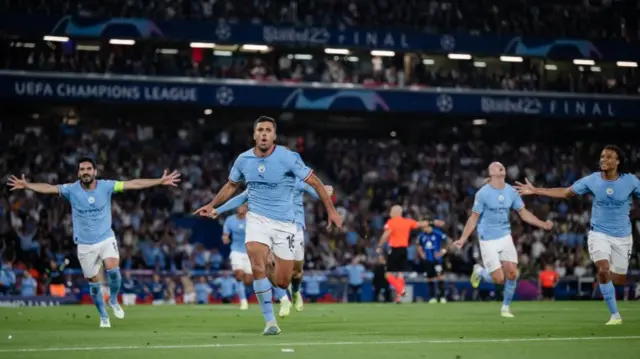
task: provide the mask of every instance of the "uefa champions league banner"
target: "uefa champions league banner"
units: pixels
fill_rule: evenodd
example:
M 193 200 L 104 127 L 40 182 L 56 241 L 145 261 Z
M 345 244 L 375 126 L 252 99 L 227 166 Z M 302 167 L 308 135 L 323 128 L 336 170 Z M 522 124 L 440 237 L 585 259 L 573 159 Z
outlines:
M 582 95 L 558 93 L 543 93 L 453 89 L 444 88 L 426 89 L 371 89 L 349 84 L 293 84 L 269 83 L 247 80 L 230 80 L 108 75 L 90 75 L 20 72 L 0 70 L 0 101 L 28 101 L 41 100 L 57 102 L 72 102 L 85 101 L 119 103 L 189 104 L 212 107 L 233 107 L 267 109 L 406 113 L 426 113 L 446 115 L 481 116 L 532 116 L 558 118 L 623 118 L 636 119 L 640 117 L 640 96 Z
M 487 34 L 475 36 L 464 33 L 436 34 L 410 30 L 404 31 L 347 27 L 339 28 L 319 26 L 306 27 L 276 26 L 258 24 L 203 21 L 154 21 L 142 18 L 90 18 L 74 16 L 54 17 L 43 15 L 20 15 L 0 13 L 0 32 L 13 35 L 31 36 L 40 38 L 44 35 L 55 35 L 88 38 L 92 37 L 109 38 L 162 38 L 190 42 L 207 42 L 219 44 L 251 44 L 353 48 L 365 48 L 379 50 L 429 52 L 451 52 L 490 55 L 510 55 L 544 57 L 551 57 L 555 59 L 568 59 L 585 58 L 607 61 L 640 61 L 640 44 L 610 39 L 604 41 L 564 38 L 535 38 L 516 36 L 499 36 Z

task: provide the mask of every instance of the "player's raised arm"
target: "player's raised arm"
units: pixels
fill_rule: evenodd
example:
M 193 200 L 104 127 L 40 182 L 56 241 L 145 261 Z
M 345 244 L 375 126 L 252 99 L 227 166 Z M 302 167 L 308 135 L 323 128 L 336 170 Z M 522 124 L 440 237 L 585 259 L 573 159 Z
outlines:
M 153 179 L 137 179 L 126 181 L 117 181 L 115 184 L 116 188 L 115 189 L 116 192 L 122 191 L 133 190 L 139 190 L 148 188 L 156 186 L 171 186 L 175 187 L 180 181 L 180 174 L 176 171 L 169 173 L 165 170 L 161 178 Z
M 9 177 L 7 184 L 10 188 L 11 191 L 20 190 L 30 190 L 38 193 L 45 194 L 60 194 L 59 186 L 43 183 L 32 183 L 28 182 L 23 173 L 22 176 L 19 178 L 13 175 Z
M 525 205 L 521 197 L 517 193 L 513 193 L 514 199 L 511 205 L 512 209 L 517 211 L 522 220 L 531 225 L 547 230 L 551 230 L 554 224 L 550 221 L 543 221 L 537 218 L 536 216 L 526 209 Z M 510 191 L 515 192 L 515 188 L 510 188 Z
M 214 209 L 212 216 L 214 218 L 223 213 L 234 210 L 243 205 L 243 204 L 248 202 L 248 191 L 246 190 L 240 194 L 234 197 L 219 207 Z
M 538 218 L 524 207 L 522 207 L 518 212 L 521 219 L 525 222 L 532 225 L 545 230 L 551 230 L 553 227 L 553 222 L 549 221 L 543 221 Z
M 482 190 L 475 195 L 474 203 L 472 208 L 472 212 L 465 225 L 462 233 L 459 239 L 453 242 L 453 245 L 458 248 L 462 248 L 467 240 L 475 230 L 478 222 L 481 215 L 484 211 L 485 204 Z
M 238 157 L 231 168 L 228 180 L 218 192 L 212 201 L 194 212 L 193 214 L 208 217 L 212 216 L 214 209 L 227 201 L 237 190 L 242 180 L 244 179 L 242 174 L 240 171 L 240 167 L 244 164 L 240 157 Z
M 313 198 L 316 200 L 320 200 L 320 196 L 319 195 L 315 190 L 315 189 L 308 184 L 304 182 L 301 184 L 304 186 L 303 191 L 308 194 Z M 325 185 L 324 187 L 327 192 L 328 195 L 331 196 L 333 195 L 333 187 L 331 186 Z
M 545 188 L 535 187 L 529 180 L 525 178 L 525 183 L 518 182 L 513 186 L 517 191 L 519 195 L 523 196 L 530 195 L 537 195 L 555 198 L 568 198 L 580 193 L 581 188 L 580 181 L 576 182 L 572 187 L 562 188 L 563 187 L 555 188 Z M 580 189 L 576 186 L 580 186 Z
M 331 196 L 329 195 L 320 179 L 316 176 L 310 168 L 306 166 L 298 154 L 289 151 L 284 160 L 286 165 L 293 173 L 296 177 L 302 180 L 312 187 L 316 191 L 324 205 L 328 216 L 328 224 L 329 228 L 333 223 L 337 228 L 342 228 L 342 219 L 336 210 L 331 199 Z

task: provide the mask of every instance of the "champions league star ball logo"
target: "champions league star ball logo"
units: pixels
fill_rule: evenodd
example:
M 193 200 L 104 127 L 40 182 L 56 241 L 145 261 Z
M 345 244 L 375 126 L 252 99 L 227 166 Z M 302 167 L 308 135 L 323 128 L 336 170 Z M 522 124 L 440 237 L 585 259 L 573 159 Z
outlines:
M 441 112 L 450 112 L 453 108 L 454 106 L 453 99 L 450 95 L 444 94 L 440 94 L 436 99 L 436 105 L 440 111 Z
M 93 204 L 95 202 L 95 198 L 94 197 L 90 197 L 89 196 L 88 201 L 89 204 Z
M 223 106 L 227 106 L 231 104 L 234 100 L 234 93 L 232 89 L 226 86 L 222 86 L 216 90 L 216 99 L 219 104 Z
M 454 37 L 450 35 L 443 35 L 440 40 L 440 44 L 443 50 L 452 50 L 456 47 L 456 42 Z
M 607 195 L 611 196 L 614 192 L 615 191 L 611 188 L 607 188 L 606 191 Z
M 232 34 L 231 31 L 231 27 L 227 24 L 224 22 L 219 22 L 216 28 L 215 33 L 218 39 L 221 40 L 226 40 L 230 38 Z

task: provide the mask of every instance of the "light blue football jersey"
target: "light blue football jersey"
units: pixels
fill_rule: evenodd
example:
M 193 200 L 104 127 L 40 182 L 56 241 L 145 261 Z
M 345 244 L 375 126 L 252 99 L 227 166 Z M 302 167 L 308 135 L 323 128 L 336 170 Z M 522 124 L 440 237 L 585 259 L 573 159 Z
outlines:
M 480 216 L 477 226 L 478 235 L 480 240 L 493 240 L 502 238 L 510 234 L 511 230 L 509 218 L 511 210 L 520 210 L 524 207 L 524 203 L 513 187 L 508 184 L 502 189 L 497 189 L 486 183 L 476 194 L 472 211 L 479 214 Z
M 237 215 L 233 215 L 226 218 L 223 227 L 223 233 L 230 235 L 231 239 L 231 243 L 230 248 L 232 252 L 246 253 L 245 241 L 246 227 L 246 218 L 239 219 Z
M 95 189 L 85 189 L 79 181 L 72 183 L 57 186 L 61 195 L 70 202 L 72 213 L 73 236 L 75 244 L 95 244 L 115 236 L 112 226 L 112 211 L 111 200 L 112 194 L 116 192 L 116 187 L 117 181 L 109 180 L 98 180 Z
M 313 197 L 314 199 L 318 200 L 319 196 L 315 189 L 303 181 L 298 179 L 297 178 L 295 186 L 293 200 L 295 207 L 295 221 L 298 228 L 302 229 L 306 228 L 305 212 L 304 203 L 304 194 L 306 193 Z
M 596 232 L 602 233 L 614 237 L 622 238 L 630 236 L 632 232 L 630 217 L 630 211 L 632 204 L 632 196 L 640 197 L 640 180 L 635 176 L 631 174 L 626 174 L 619 176 L 616 180 L 610 181 L 602 178 L 602 172 L 595 172 L 575 182 L 570 188 L 575 194 L 580 195 L 589 193 L 593 195 L 591 219 L 591 229 Z
M 294 183 L 293 179 L 297 178 L 304 181 L 311 175 L 312 171 L 304 163 L 297 154 L 281 146 L 277 146 L 268 157 L 261 157 L 255 156 L 254 147 L 243 153 L 236 159 L 230 172 L 229 180 L 233 182 L 246 182 L 247 187 L 249 211 L 274 220 L 286 222 L 295 222 L 295 206 L 293 202 Z

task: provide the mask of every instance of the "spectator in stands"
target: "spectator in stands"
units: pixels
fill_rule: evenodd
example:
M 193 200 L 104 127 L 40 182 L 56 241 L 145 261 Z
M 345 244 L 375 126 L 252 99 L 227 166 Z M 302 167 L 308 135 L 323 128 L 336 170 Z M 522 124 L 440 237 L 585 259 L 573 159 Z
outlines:
M 29 271 L 25 271 L 22 279 L 20 285 L 20 295 L 26 297 L 33 296 L 37 296 L 37 290 L 38 284 L 34 278 L 31 275 Z
M 7 295 L 13 294 L 15 289 L 16 281 L 16 276 L 12 269 L 12 265 L 10 261 L 2 264 L 2 268 L 0 268 L 0 294 Z
M 180 277 L 182 286 L 183 300 L 183 304 L 192 304 L 196 303 L 196 290 L 190 275 L 186 274 Z
M 198 278 L 198 282 L 195 286 L 196 300 L 197 304 L 208 304 L 210 295 L 213 291 L 207 280 L 204 276 Z
M 218 294 L 223 303 L 227 304 L 232 302 L 235 296 L 237 282 L 230 271 L 221 276 L 214 280 L 214 284 L 218 289 Z
M 366 278 L 366 270 L 364 266 L 360 263 L 358 257 L 354 257 L 351 262 L 351 263 L 341 268 L 339 272 L 341 272 L 347 275 L 348 287 L 348 302 L 361 302 L 361 288 L 363 283 Z

